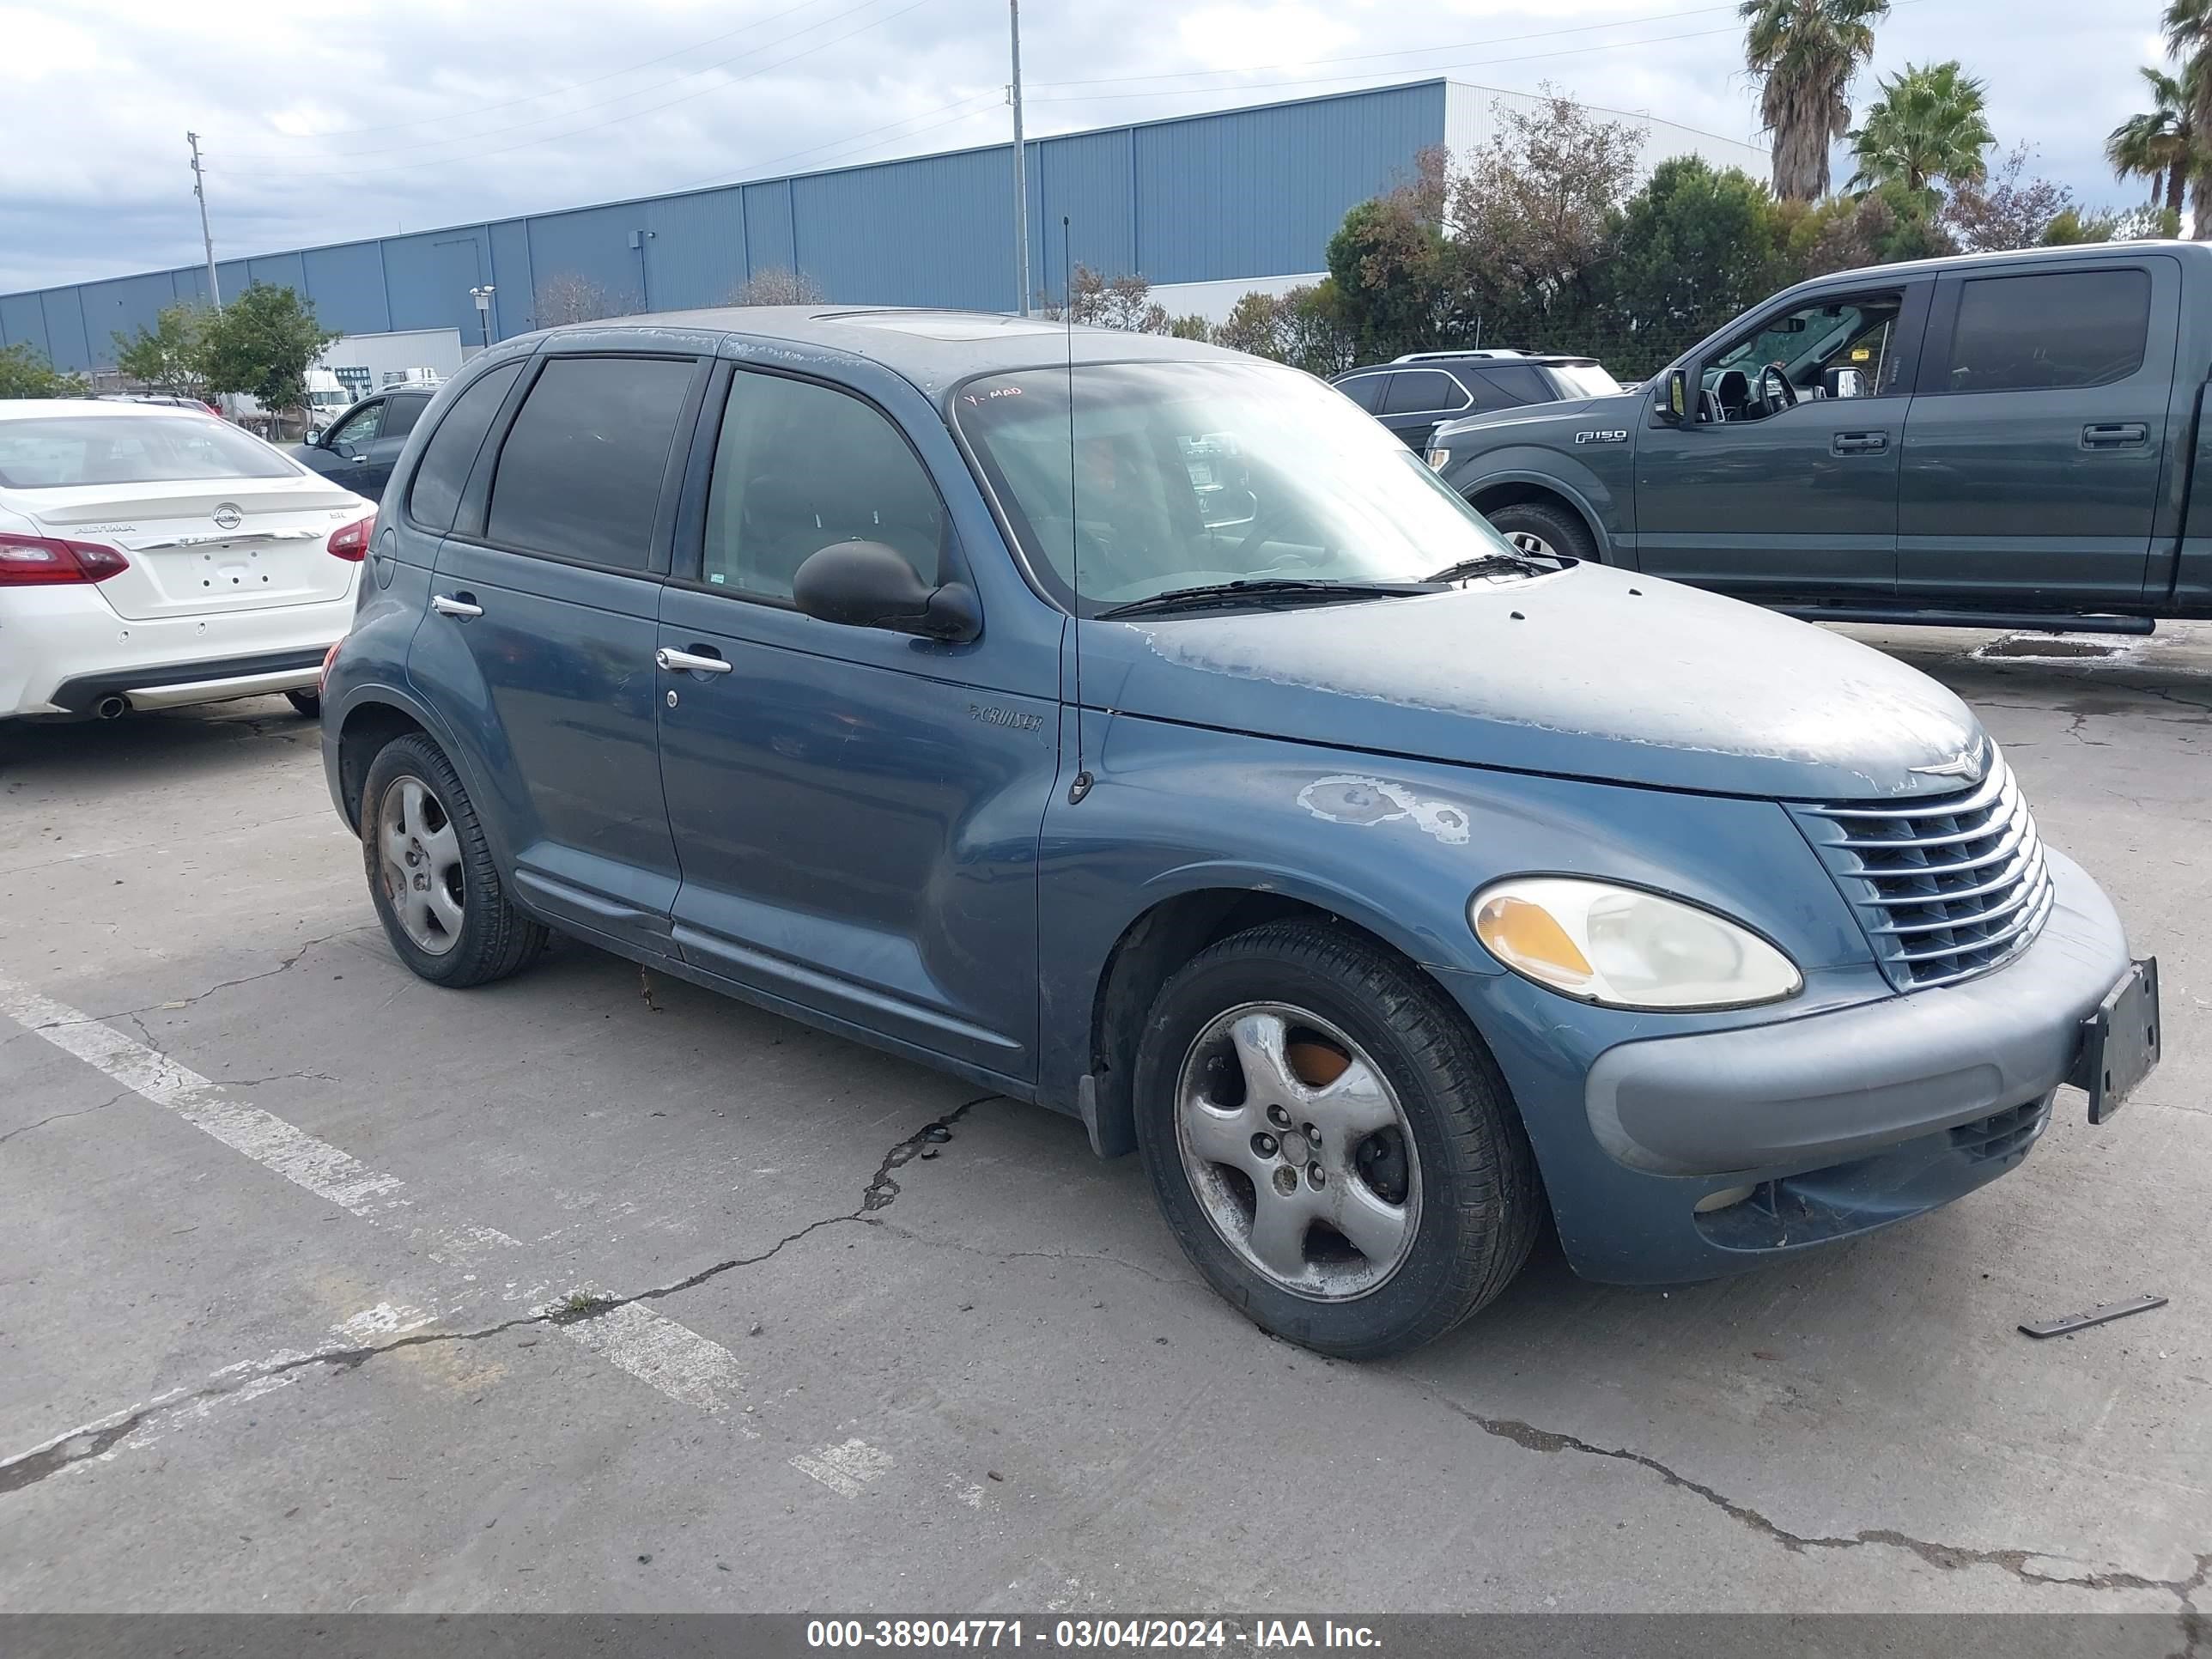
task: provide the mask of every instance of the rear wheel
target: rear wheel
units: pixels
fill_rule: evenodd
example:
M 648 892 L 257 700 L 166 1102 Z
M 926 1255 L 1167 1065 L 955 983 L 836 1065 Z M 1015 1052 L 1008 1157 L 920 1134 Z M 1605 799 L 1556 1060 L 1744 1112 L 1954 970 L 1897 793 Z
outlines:
M 1571 509 L 1540 501 L 1513 503 L 1485 514 L 1492 525 L 1516 550 L 1541 556 L 1561 554 L 1587 562 L 1597 562 L 1599 556 L 1595 538 L 1578 514 Z
M 1265 1329 L 1321 1351 L 1354 1358 L 1375 1358 L 1439 1337 L 1492 1299 L 1521 1267 L 1533 1243 L 1540 1207 L 1532 1155 L 1494 1062 L 1458 1012 L 1431 983 L 1372 944 L 1325 925 L 1277 922 L 1233 936 L 1203 951 L 1162 988 L 1140 1045 L 1135 1079 L 1140 1146 L 1160 1206 L 1188 1255 L 1218 1291 Z
M 374 904 L 394 950 L 415 974 L 434 983 L 457 988 L 487 983 L 514 973 L 544 946 L 547 931 L 508 901 L 475 811 L 451 763 L 427 737 L 397 738 L 377 754 L 365 779 L 361 818 L 363 860 Z
M 321 703 L 319 693 L 302 690 L 291 690 L 284 694 L 287 700 L 299 714 L 311 720 L 319 719 L 321 712 Z

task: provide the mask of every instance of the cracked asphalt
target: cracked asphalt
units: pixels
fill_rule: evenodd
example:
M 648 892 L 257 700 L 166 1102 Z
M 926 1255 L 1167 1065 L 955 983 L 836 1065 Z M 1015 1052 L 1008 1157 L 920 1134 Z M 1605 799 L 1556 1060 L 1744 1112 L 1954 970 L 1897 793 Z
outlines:
M 2212 1192 L 2211 627 L 2168 627 L 2109 656 L 2036 658 L 2032 638 L 1852 629 L 1945 679 L 1979 708 L 2023 781 L 2045 837 L 2090 866 L 2163 971 L 2166 1060 L 2114 1124 L 2092 1129 L 2075 1093 L 2022 1170 L 1936 1216 L 1784 1267 L 1713 1285 L 1631 1291 L 1578 1282 L 1548 1244 L 1503 1300 L 1442 1345 L 1382 1366 L 1336 1364 L 1265 1339 L 1211 1296 L 1157 1221 L 1134 1160 L 1098 1164 L 1077 1126 L 563 943 L 522 977 L 479 993 L 442 993 L 409 976 L 373 924 L 355 846 L 328 809 L 312 727 L 264 702 L 0 737 L 0 1610 L 858 1610 L 941 1613 L 1310 1610 L 2059 1610 L 2197 1614 L 2212 1567 L 2212 1302 L 2203 1273 Z M 2151 1291 L 2169 1306 L 2066 1339 L 2031 1342 L 2014 1326 Z

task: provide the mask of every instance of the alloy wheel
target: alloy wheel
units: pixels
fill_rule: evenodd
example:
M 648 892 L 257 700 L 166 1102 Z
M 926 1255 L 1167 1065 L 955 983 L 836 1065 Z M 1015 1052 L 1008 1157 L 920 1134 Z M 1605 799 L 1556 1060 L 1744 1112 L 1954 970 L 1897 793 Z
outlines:
M 1338 1028 L 1307 1010 L 1280 1003 L 1253 1003 L 1225 1010 L 1202 1030 L 1187 1051 L 1178 1078 L 1176 1115 L 1177 1146 L 1192 1188 L 1215 1231 L 1247 1265 L 1286 1291 L 1315 1300 L 1345 1300 L 1374 1291 L 1401 1267 L 1412 1249 L 1419 1222 L 1420 1174 L 1409 1121 L 1393 1087 L 1369 1056 Z
M 432 956 L 444 956 L 458 945 L 464 920 L 464 871 L 459 836 L 437 795 L 419 778 L 403 775 L 386 788 L 378 808 L 377 828 L 380 865 L 386 896 L 404 933 L 416 946 Z

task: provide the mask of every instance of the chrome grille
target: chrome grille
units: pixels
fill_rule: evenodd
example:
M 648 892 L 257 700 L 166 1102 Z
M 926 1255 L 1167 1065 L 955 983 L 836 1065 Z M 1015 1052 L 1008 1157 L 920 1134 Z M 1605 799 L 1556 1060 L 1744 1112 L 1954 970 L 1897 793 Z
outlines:
M 2008 767 L 1992 743 L 1990 772 L 1978 786 L 1952 793 L 1893 805 L 1850 803 L 1792 805 L 1792 814 L 1858 915 L 1878 960 L 1892 983 L 1905 991 L 1958 981 L 1996 967 L 2026 947 L 2048 920 L 2053 890 L 2033 821 Z

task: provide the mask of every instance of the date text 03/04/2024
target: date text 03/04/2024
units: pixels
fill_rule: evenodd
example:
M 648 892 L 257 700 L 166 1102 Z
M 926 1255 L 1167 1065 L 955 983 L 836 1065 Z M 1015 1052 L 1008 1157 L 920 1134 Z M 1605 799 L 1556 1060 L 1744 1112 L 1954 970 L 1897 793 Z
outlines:
M 1158 1618 L 1027 1620 L 1004 1617 L 970 1619 L 813 1620 L 805 1629 L 809 1649 L 894 1650 L 924 1652 L 1030 1647 L 1072 1650 L 1192 1650 L 1219 1652 L 1233 1645 L 1255 1649 L 1371 1649 L 1380 1645 L 1376 1633 L 1368 1626 L 1327 1620 L 1263 1619 L 1246 1622 L 1224 1620 Z

